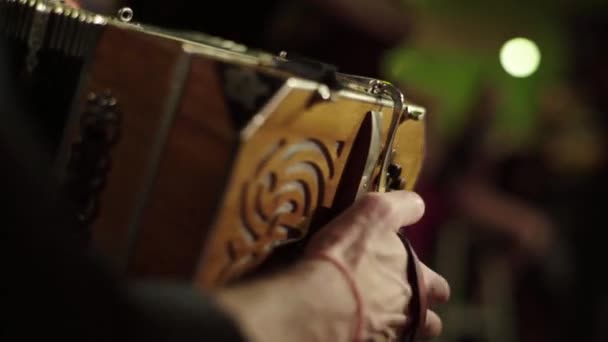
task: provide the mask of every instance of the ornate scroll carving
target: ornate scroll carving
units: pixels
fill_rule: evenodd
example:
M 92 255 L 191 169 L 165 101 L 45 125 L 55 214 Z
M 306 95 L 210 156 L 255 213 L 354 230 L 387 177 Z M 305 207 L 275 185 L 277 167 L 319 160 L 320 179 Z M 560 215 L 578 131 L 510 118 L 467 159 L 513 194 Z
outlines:
M 117 101 L 108 90 L 100 94 L 91 93 L 88 98 L 85 109 L 81 117 L 79 140 L 73 144 L 67 170 L 66 188 L 71 198 L 78 207 L 78 218 L 81 224 L 86 227 L 96 218 L 98 206 L 98 195 L 101 191 L 105 183 L 105 178 L 110 166 L 110 149 L 119 140 L 120 114 L 116 107 Z
M 306 235 L 308 228 L 308 222 L 317 207 L 323 204 L 328 183 L 336 176 L 336 161 L 342 152 L 343 142 L 333 144 L 314 139 L 308 139 L 295 141 L 285 138 L 270 147 L 255 170 L 255 176 L 252 181 L 243 184 L 240 206 L 239 228 L 240 236 L 228 243 L 228 252 L 235 265 L 258 261 L 278 245 L 297 241 Z

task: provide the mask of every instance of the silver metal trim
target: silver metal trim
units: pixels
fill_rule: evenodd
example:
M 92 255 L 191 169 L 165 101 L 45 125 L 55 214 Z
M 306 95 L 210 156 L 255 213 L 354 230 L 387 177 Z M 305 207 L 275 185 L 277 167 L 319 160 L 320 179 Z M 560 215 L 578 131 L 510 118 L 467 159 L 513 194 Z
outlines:
M 408 117 L 404 117 L 405 107 L 405 101 L 403 93 L 398 88 L 387 82 L 378 81 L 374 85 L 374 92 L 387 94 L 393 98 L 394 107 L 388 132 L 382 158 L 382 166 L 380 172 L 377 192 L 386 192 L 387 188 L 387 173 L 388 167 L 391 161 L 391 157 L 394 141 L 398 127 L 404 119 Z
M 381 132 L 382 112 L 376 111 L 372 111 L 367 114 L 371 116 L 371 132 L 369 149 L 367 154 L 367 158 L 359 187 L 356 196 L 358 198 L 366 193 L 370 192 L 373 180 L 373 173 L 378 163 L 382 151 L 381 140 Z
M 297 88 L 291 80 L 288 80 L 272 97 L 264 106 L 261 110 L 252 117 L 244 128 L 240 131 L 240 139 L 244 141 L 249 139 L 255 132 L 261 128 L 270 116 L 277 108 L 289 94 L 293 89 Z

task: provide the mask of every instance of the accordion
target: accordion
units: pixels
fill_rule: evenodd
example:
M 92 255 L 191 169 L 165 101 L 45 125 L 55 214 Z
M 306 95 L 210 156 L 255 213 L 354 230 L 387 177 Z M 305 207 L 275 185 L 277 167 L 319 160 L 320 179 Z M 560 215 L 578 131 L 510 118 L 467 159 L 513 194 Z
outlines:
M 187 279 L 202 287 L 213 288 L 244 277 L 293 254 L 318 229 L 366 192 L 414 188 L 423 163 L 425 139 L 424 109 L 409 102 L 397 87 L 386 81 L 341 73 L 334 66 L 284 53 L 273 54 L 202 33 L 170 30 L 135 22 L 128 7 L 113 16 L 102 15 L 54 1 L 32 0 L 0 0 L 0 37 L 8 43 L 16 85 L 28 96 L 38 99 L 33 107 L 45 132 L 57 175 L 76 209 L 74 213 L 91 242 L 117 269 L 133 277 L 167 277 Z

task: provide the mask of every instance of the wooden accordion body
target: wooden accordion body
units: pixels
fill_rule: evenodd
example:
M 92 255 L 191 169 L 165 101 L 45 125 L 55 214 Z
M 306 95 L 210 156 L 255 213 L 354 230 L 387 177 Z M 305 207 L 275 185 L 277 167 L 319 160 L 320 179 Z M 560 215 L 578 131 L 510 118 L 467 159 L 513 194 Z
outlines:
M 82 61 L 69 102 L 69 113 L 61 125 L 56 156 L 57 172 L 80 210 L 80 219 L 100 251 L 134 277 L 169 277 L 191 280 L 203 287 L 217 287 L 256 269 L 278 248 L 287 248 L 300 242 L 365 192 L 414 187 L 424 157 L 424 122 L 416 105 L 395 103 L 398 99 L 373 90 L 372 80 L 341 74 L 309 61 L 296 61 L 243 47 L 236 43 L 202 35 L 171 32 L 67 7 L 46 1 L 0 1 L 0 32 L 22 50 L 23 68 L 36 75 L 35 55 L 41 65 L 46 57 Z M 395 121 L 398 114 L 406 120 Z

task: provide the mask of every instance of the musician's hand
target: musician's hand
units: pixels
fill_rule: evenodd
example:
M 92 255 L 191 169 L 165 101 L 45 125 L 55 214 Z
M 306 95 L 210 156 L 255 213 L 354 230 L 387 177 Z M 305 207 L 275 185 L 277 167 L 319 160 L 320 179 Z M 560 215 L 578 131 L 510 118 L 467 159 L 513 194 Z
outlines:
M 420 219 L 424 211 L 424 203 L 418 195 L 410 192 L 392 192 L 384 194 L 375 193 L 364 197 L 342 215 L 316 235 L 309 249 L 311 255 L 319 254 L 328 256 L 343 266 L 350 277 L 354 279 L 355 285 L 360 295 L 363 313 L 363 337 L 367 340 L 395 340 L 400 330 L 406 326 L 408 310 L 412 293 L 411 287 L 407 280 L 405 272 L 408 260 L 405 248 L 397 233 L 400 228 L 414 223 Z M 444 279 L 424 265 L 421 265 L 426 280 L 431 302 L 445 302 L 449 296 L 449 286 Z M 441 330 L 441 321 L 434 312 L 429 312 L 423 335 L 430 337 L 438 336 Z
M 405 271 L 409 261 L 403 244 L 397 235 L 398 228 L 417 222 L 424 212 L 424 204 L 417 195 L 409 192 L 393 192 L 382 194 L 371 194 L 360 199 L 349 209 L 317 233 L 307 251 L 307 256 L 295 267 L 274 277 L 221 293 L 220 299 L 242 324 L 244 331 L 256 341 L 351 341 L 357 335 L 367 340 L 397 340 L 401 331 L 408 328 L 408 316 L 412 293 Z M 446 281 L 427 267 L 422 265 L 431 303 L 444 302 L 449 298 L 449 287 Z M 439 335 L 441 330 L 441 321 L 435 313 L 429 311 L 422 337 L 433 337 Z M 321 255 L 328 256 L 334 262 L 328 262 L 326 258 L 317 258 Z

